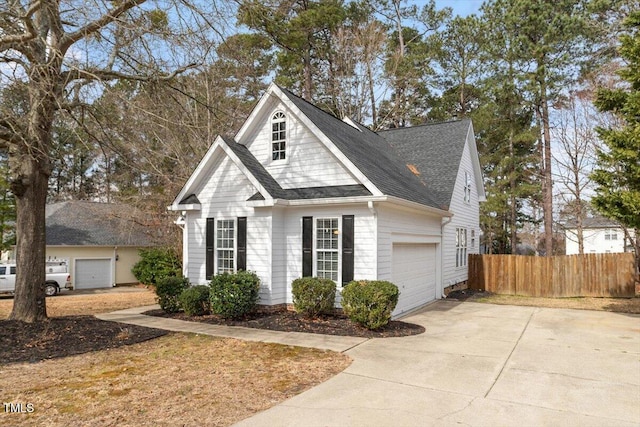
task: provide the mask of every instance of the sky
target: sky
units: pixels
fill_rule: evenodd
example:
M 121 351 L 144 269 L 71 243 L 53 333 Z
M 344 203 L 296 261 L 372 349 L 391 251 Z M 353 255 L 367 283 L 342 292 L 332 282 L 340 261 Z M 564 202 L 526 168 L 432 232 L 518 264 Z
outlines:
M 484 0 L 435 0 L 436 5 L 437 9 L 441 9 L 445 7 L 451 7 L 453 10 L 453 16 L 457 15 L 466 16 L 470 14 L 474 14 L 478 15 L 480 7 Z M 421 7 L 426 4 L 428 0 L 416 0 L 414 1 L 409 1 L 409 3 L 413 3 Z

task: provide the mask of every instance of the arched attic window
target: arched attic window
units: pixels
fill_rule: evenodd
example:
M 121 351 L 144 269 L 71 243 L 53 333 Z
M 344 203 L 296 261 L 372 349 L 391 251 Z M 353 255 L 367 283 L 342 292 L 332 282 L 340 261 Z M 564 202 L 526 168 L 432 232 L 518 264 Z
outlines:
M 272 119 L 272 160 L 284 160 L 286 157 L 286 116 L 282 111 L 278 111 L 273 114 Z

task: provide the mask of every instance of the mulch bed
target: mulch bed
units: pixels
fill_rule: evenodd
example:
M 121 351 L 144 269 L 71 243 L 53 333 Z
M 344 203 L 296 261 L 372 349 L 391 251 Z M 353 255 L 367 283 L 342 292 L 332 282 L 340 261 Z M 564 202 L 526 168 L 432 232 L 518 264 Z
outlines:
M 37 362 L 43 360 L 63 357 L 124 346 L 144 341 L 166 335 L 167 331 L 100 320 L 92 316 L 67 316 L 51 318 L 44 322 L 31 324 L 12 320 L 0 320 L 0 364 L 23 362 Z
M 289 311 L 269 312 L 257 312 L 238 320 L 225 319 L 215 315 L 189 316 L 183 313 L 166 313 L 161 310 L 153 310 L 143 313 L 147 315 L 220 325 L 237 326 L 287 332 L 303 332 L 319 334 L 373 338 L 398 337 L 421 334 L 425 331 L 424 327 L 417 325 L 400 321 L 391 321 L 385 326 L 376 330 L 369 330 L 342 316 L 329 316 L 310 319 L 299 316 L 294 312 Z

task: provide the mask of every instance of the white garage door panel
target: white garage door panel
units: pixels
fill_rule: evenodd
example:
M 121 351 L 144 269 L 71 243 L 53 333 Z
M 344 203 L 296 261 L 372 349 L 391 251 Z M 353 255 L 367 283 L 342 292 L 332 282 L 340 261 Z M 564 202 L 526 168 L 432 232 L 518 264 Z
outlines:
M 414 309 L 435 299 L 436 295 L 436 248 L 434 244 L 394 244 L 392 256 L 392 282 L 398 286 L 400 293 L 398 304 L 393 314 L 396 316 Z
M 75 274 L 74 283 L 76 289 L 87 289 L 111 287 L 112 283 L 111 274 L 112 268 L 111 259 L 75 259 Z

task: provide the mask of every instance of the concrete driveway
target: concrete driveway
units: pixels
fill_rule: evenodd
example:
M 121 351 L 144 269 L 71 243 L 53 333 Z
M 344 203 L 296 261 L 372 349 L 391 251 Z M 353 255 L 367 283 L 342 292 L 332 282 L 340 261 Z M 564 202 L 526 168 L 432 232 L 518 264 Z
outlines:
M 591 311 L 551 309 L 440 301 L 403 320 L 423 325 L 427 333 L 411 337 L 368 340 L 345 352 L 355 360 L 349 368 L 326 382 L 253 417 L 240 422 L 238 426 L 492 426 L 640 426 L 640 316 Z

